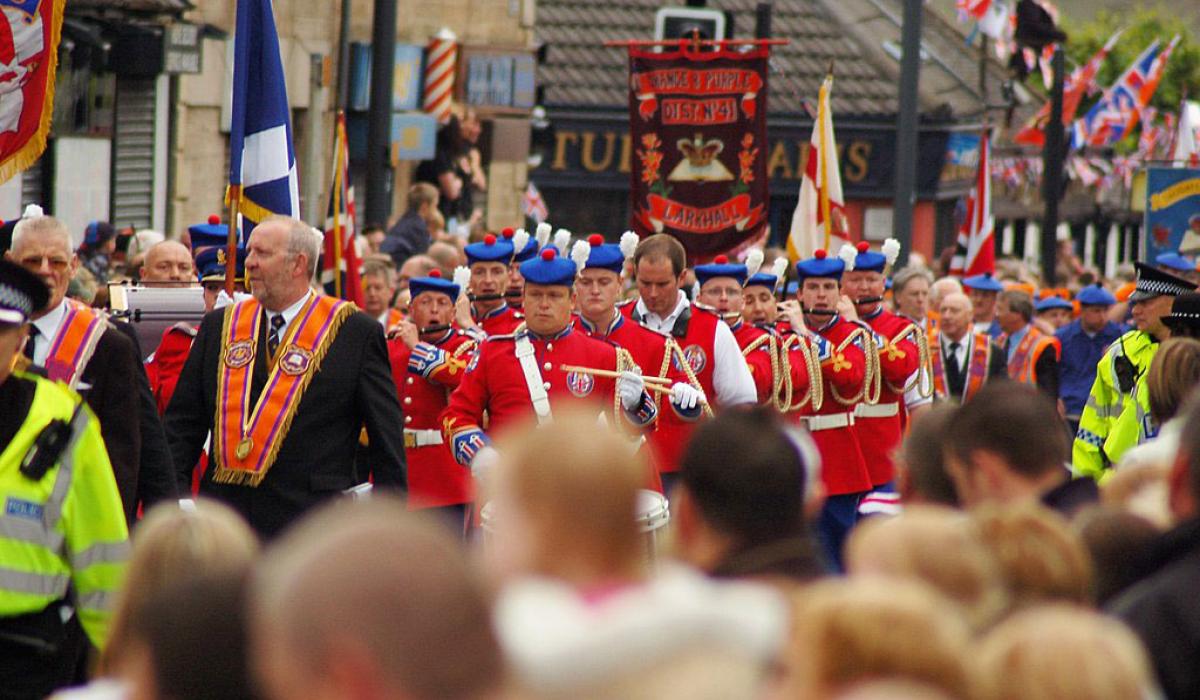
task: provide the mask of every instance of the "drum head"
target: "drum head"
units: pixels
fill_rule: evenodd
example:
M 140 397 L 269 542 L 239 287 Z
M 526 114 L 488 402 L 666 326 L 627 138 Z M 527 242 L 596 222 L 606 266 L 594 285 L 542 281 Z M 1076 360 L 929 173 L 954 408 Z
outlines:
M 642 532 L 651 532 L 665 526 L 670 520 L 668 501 L 663 495 L 657 492 L 643 489 L 639 491 L 637 498 L 636 520 Z

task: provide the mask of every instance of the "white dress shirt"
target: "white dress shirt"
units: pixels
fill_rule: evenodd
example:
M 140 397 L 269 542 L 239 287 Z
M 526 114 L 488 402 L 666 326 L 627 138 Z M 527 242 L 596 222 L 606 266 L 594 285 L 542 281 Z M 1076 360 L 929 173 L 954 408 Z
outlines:
M 757 403 L 757 392 L 754 381 L 737 342 L 727 324 L 722 321 L 717 324 L 714 341 L 713 384 L 717 394 L 716 401 L 719 406 L 726 406 L 747 403 Z M 648 309 L 643 300 L 639 299 L 636 308 L 643 324 L 650 329 L 669 334 L 679 316 L 690 304 L 685 294 L 679 290 L 675 307 L 666 317 L 662 317 Z
M 67 308 L 67 303 L 65 298 L 57 307 L 40 318 L 32 321 L 32 325 L 37 329 L 38 333 L 34 347 L 33 364 L 44 367 L 48 357 L 48 353 L 53 340 L 65 316 Z
M 310 290 L 296 302 L 279 312 L 275 312 L 264 309 L 267 313 L 268 331 L 268 336 L 270 333 L 270 319 L 277 314 L 283 316 L 284 321 L 284 325 L 280 330 L 280 340 L 282 341 L 286 334 L 292 322 L 302 309 L 314 292 Z
M 964 373 L 967 369 L 967 364 L 973 342 L 973 334 L 968 332 L 959 343 L 959 347 L 954 351 L 954 355 L 958 364 L 959 371 Z M 951 340 L 942 334 L 941 339 L 942 346 L 939 350 L 945 359 L 951 347 Z

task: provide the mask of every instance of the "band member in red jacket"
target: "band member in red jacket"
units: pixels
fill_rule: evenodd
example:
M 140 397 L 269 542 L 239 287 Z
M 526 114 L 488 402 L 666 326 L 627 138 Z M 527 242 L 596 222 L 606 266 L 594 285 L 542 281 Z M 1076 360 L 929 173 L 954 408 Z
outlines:
M 491 457 L 489 436 L 483 430 L 485 412 L 489 433 L 533 417 L 541 424 L 552 422 L 554 406 L 588 401 L 612 423 L 622 423 L 635 429 L 647 429 L 657 416 L 657 408 L 628 352 L 611 343 L 589 337 L 574 330 L 571 314 L 576 302 L 575 281 L 578 266 L 572 260 L 558 256 L 555 248 L 548 248 L 520 267 L 525 281 L 526 326 L 514 334 L 488 337 L 479 347 L 441 417 L 441 430 L 459 464 L 471 466 L 473 471 L 485 470 Z M 680 411 L 699 413 L 701 394 L 684 383 L 667 390 Z
M 870 360 L 873 347 L 872 334 L 870 330 L 846 317 L 854 314 L 853 305 L 843 299 L 841 284 L 847 260 L 853 265 L 854 251 L 851 247 L 847 256 L 831 257 L 818 248 L 813 258 L 798 262 L 796 268 L 800 284 L 798 295 L 804 312 L 804 324 L 829 342 L 820 360 L 823 384 L 820 407 L 801 419 L 812 434 L 822 457 L 822 476 L 827 496 L 818 524 L 818 534 L 830 562 L 840 568 L 842 543 L 856 521 L 859 501 L 873 486 L 854 426 L 856 406 L 873 398 L 872 388 L 877 376 Z
M 465 250 L 471 275 L 469 297 L 472 303 L 472 315 L 479 328 L 487 335 L 500 335 L 512 333 L 524 320 L 524 316 L 506 303 L 504 295 L 509 283 L 509 266 L 513 256 L 513 245 L 511 241 L 488 233 L 482 242 L 466 245 Z
M 901 440 L 905 393 L 918 383 L 923 362 L 928 371 L 928 351 L 923 333 L 913 321 L 884 309 L 883 298 L 886 276 L 899 252 L 899 243 L 889 238 L 882 246 L 883 252 L 872 252 L 866 242 L 858 243 L 853 270 L 848 269 L 843 276 L 843 289 L 854 305 L 859 319 L 873 329 L 878 350 L 880 377 L 879 396 L 875 404 L 860 403 L 856 408 L 856 430 L 874 490 L 862 505 L 871 507 L 866 512 L 897 512 L 898 502 L 893 482 L 894 476 L 893 453 Z
M 467 504 L 474 500 L 470 472 L 454 460 L 440 430 L 439 417 L 448 404 L 449 395 L 459 384 L 476 347 L 476 342 L 470 334 L 453 326 L 455 303 L 461 291 L 457 284 L 441 278 L 440 271 L 436 269 L 427 277 L 413 278 L 408 285 L 412 295 L 409 318 L 400 322 L 395 336 L 389 342 L 389 355 L 393 376 L 404 413 L 404 442 L 408 468 L 409 509 L 445 508 L 461 522 Z

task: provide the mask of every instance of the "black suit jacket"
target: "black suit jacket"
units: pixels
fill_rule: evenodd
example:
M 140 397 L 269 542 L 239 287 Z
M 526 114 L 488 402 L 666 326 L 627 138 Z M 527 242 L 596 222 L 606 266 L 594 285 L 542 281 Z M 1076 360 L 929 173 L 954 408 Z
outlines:
M 201 493 L 228 503 L 245 516 L 253 528 L 265 536 L 272 537 L 310 507 L 366 480 L 368 469 L 377 488 L 404 487 L 406 477 L 403 444 L 403 417 L 393 383 L 382 326 L 363 312 L 356 312 L 345 320 L 305 393 L 273 464 L 258 487 L 213 483 L 214 462 L 211 458 L 201 485 Z M 205 315 L 165 415 L 165 427 L 174 462 L 179 492 L 190 488 L 191 474 L 209 432 L 213 429 L 224 309 Z M 263 320 L 250 397 L 256 401 L 267 379 L 266 330 L 268 324 Z M 368 464 L 355 465 L 355 448 L 364 425 L 369 436 Z
M 993 341 L 989 341 L 991 345 L 991 353 L 989 357 L 987 372 L 987 381 L 994 381 L 998 379 L 1004 379 L 1008 378 L 1006 356 L 1003 348 Z M 947 394 L 957 402 L 961 399 L 966 384 L 969 368 L 964 366 L 957 377 L 952 376 L 948 369 L 945 375 Z M 967 352 L 966 357 L 966 363 L 970 361 L 971 352 Z M 945 354 L 943 352 L 943 363 L 948 362 Z M 942 348 L 937 348 L 932 351 L 942 352 Z
M 167 444 L 165 434 L 145 369 L 144 364 L 139 362 L 139 370 L 136 374 L 139 408 L 139 419 L 141 438 L 136 496 L 136 501 L 146 509 L 161 501 L 176 500 L 178 496 L 173 465 Z M 128 322 L 112 320 L 113 325 L 133 343 L 136 357 L 145 357 L 134 329 Z
M 98 418 L 101 431 L 125 510 L 127 522 L 132 523 L 136 515 L 139 468 L 141 460 L 142 438 L 138 385 L 138 375 L 144 372 L 134 344 L 118 329 L 109 326 L 102 334 L 91 358 L 84 370 L 76 387 Z

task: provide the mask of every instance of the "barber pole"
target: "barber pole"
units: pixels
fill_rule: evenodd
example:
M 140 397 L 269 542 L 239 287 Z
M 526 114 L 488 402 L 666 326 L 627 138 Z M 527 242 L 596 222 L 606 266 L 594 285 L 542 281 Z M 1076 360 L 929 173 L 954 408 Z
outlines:
M 424 111 L 435 117 L 439 124 L 447 123 L 451 115 L 451 98 L 457 59 L 457 48 L 456 37 L 452 31 L 447 28 L 443 28 L 432 37 L 427 49 L 423 96 Z

